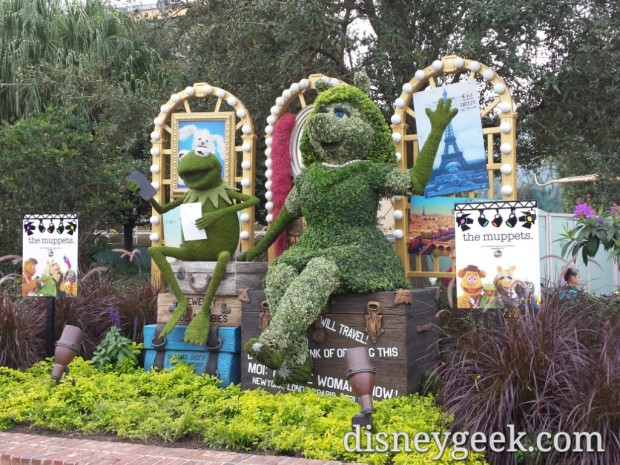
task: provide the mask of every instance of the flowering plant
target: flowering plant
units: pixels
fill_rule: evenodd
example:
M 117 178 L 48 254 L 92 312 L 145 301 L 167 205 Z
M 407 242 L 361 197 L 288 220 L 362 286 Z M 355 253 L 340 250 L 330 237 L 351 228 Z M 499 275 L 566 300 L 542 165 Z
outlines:
M 601 209 L 597 212 L 588 202 L 583 202 L 578 198 L 573 212 L 576 222 L 573 228 L 565 227 L 565 231 L 561 238 L 564 243 L 562 249 L 562 255 L 576 256 L 581 251 L 584 263 L 588 264 L 588 258 L 595 257 L 601 245 L 605 251 L 609 251 L 620 268 L 618 258 L 620 254 L 620 217 L 618 213 L 618 205 L 614 203 L 606 210 Z

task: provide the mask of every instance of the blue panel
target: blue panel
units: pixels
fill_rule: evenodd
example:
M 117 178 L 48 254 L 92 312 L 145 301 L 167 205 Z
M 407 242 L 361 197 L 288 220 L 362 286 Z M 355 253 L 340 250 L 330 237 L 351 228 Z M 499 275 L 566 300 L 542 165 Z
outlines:
M 187 326 L 178 325 L 166 336 L 166 349 L 185 351 L 207 351 L 206 347 L 188 343 L 183 340 L 184 334 Z M 219 350 L 221 352 L 228 352 L 235 353 L 240 351 L 240 327 L 219 327 L 217 331 L 218 336 L 222 344 Z M 146 349 L 154 349 L 152 341 L 154 337 L 157 325 L 145 325 L 144 330 L 144 345 Z

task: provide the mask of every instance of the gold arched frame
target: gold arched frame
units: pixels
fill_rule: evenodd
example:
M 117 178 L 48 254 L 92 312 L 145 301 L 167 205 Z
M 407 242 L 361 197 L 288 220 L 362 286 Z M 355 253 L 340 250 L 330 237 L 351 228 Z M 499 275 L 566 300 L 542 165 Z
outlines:
M 298 82 L 294 83 L 288 88 L 282 91 L 281 96 L 276 99 L 274 106 L 271 107 L 271 113 L 267 120 L 267 125 L 265 129 L 265 141 L 267 146 L 265 154 L 266 158 L 267 169 L 270 170 L 271 144 L 274 127 L 277 121 L 287 110 L 294 102 L 298 101 L 301 108 L 297 115 L 307 116 L 310 106 L 305 97 L 306 92 L 316 90 L 316 85 L 317 81 L 322 80 L 327 81 L 333 86 L 346 83 L 337 79 L 321 74 L 313 74 L 303 79 Z M 268 258 L 269 262 L 276 258 L 275 253 L 275 247 L 273 246 L 268 249 Z M 268 210 L 267 222 L 270 223 L 274 220 L 270 216 L 271 212 Z M 270 200 L 269 195 L 270 190 L 267 186 L 267 200 Z M 270 187 L 270 175 L 268 175 L 267 182 Z M 301 137 L 301 131 L 297 131 L 297 137 Z M 291 146 L 296 145 L 296 141 L 291 141 Z M 297 156 L 292 153 L 291 157 Z
M 419 151 L 417 134 L 410 132 L 406 120 L 407 115 L 415 119 L 415 112 L 413 108 L 413 94 L 428 87 L 437 87 L 437 77 L 448 74 L 467 73 L 467 79 L 480 78 L 480 83 L 486 83 L 484 90 L 496 97 L 481 109 L 481 119 L 492 112 L 497 112 L 499 124 L 494 127 L 483 128 L 487 152 L 487 170 L 489 181 L 488 198 L 496 198 L 494 184 L 495 174 L 498 170 L 501 175 L 501 201 L 517 200 L 516 171 L 516 115 L 513 102 L 505 82 L 493 69 L 477 61 L 454 56 L 447 56 L 423 69 L 417 71 L 412 79 L 403 86 L 403 91 L 394 103 L 395 110 L 391 125 L 399 167 L 403 169 L 409 169 L 408 160 L 412 158 L 415 164 Z M 439 266 L 439 257 L 433 256 L 433 270 L 422 272 L 422 256 L 416 256 L 416 271 L 411 270 L 408 248 L 409 236 L 409 199 L 404 197 L 394 198 L 394 211 L 402 214 L 395 214 L 395 243 L 396 251 L 409 278 L 453 278 L 453 273 L 441 272 Z M 495 147 L 497 138 L 500 146 L 500 162 L 495 162 Z M 453 256 L 451 268 L 455 269 L 455 260 Z M 413 158 L 409 152 L 412 145 Z
M 162 205 L 184 194 L 172 188 L 172 173 L 176 166 L 172 159 L 174 132 L 171 115 L 181 115 L 191 119 L 194 113 L 197 118 L 204 117 L 205 113 L 193 112 L 190 103 L 194 103 L 198 99 L 204 100 L 215 99 L 214 110 L 208 113 L 209 118 L 220 118 L 232 121 L 233 131 L 233 140 L 229 142 L 233 147 L 234 161 L 226 167 L 226 180 L 240 185 L 243 194 L 255 195 L 256 149 L 257 137 L 251 117 L 245 106 L 237 97 L 227 90 L 212 86 L 206 83 L 197 83 L 171 95 L 169 100 L 160 107 L 160 112 L 154 120 L 154 128 L 151 134 L 152 182 L 157 191 L 155 198 Z M 253 245 L 255 217 L 253 207 L 242 211 L 240 222 L 240 248 L 242 252 L 247 251 Z M 163 233 L 163 218 L 153 209 L 151 219 L 151 242 L 153 246 L 165 245 L 165 240 Z M 161 283 L 161 276 L 156 266 L 152 263 L 151 280 L 154 285 Z M 235 145 L 238 137 L 241 141 L 241 145 Z M 241 165 L 241 172 L 236 168 Z

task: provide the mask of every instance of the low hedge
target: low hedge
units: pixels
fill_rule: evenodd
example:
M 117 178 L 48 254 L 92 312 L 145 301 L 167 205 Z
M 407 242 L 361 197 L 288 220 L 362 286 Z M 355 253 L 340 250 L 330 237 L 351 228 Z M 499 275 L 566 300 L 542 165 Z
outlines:
M 80 433 L 86 435 L 112 434 L 125 439 L 171 443 L 186 440 L 201 440 L 206 447 L 246 451 L 266 451 L 315 459 L 360 462 L 376 465 L 433 464 L 486 464 L 481 455 L 471 453 L 464 460 L 462 452 L 451 457 L 452 449 L 447 448 L 442 457 L 437 460 L 438 448 L 433 444 L 427 453 L 401 451 L 355 453 L 345 451 L 344 438 L 349 431 L 351 418 L 360 408 L 349 396 L 330 397 L 312 391 L 271 394 L 262 390 L 244 391 L 234 384 L 224 389 L 218 388 L 218 379 L 194 374 L 191 367 L 179 363 L 174 369 L 159 372 L 138 370 L 128 373 L 100 372 L 89 362 L 77 357 L 71 365 L 70 377 L 76 382 L 56 385 L 50 377 L 52 365 L 50 360 L 42 361 L 24 372 L 0 366 L 0 430 L 10 430 L 17 425 L 59 433 Z M 441 431 L 446 419 L 433 403 L 433 398 L 411 395 L 377 402 L 374 417 L 376 431 L 407 433 L 411 439 L 419 432 Z

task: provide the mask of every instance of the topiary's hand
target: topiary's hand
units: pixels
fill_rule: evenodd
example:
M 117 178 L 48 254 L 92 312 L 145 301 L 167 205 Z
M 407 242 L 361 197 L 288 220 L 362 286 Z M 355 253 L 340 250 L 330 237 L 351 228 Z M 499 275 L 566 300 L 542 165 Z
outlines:
M 197 219 L 195 223 L 197 227 L 201 229 L 205 229 L 219 218 L 222 216 L 216 212 L 211 212 L 213 213 L 207 213 L 198 219 Z
M 244 262 L 248 262 L 253 260 L 260 254 L 255 247 L 253 247 L 247 251 L 240 254 L 236 256 L 236 261 Z
M 458 109 L 451 109 L 452 99 L 447 99 L 444 103 L 444 99 L 439 99 L 435 112 L 428 108 L 426 109 L 426 113 L 430 120 L 433 129 L 438 129 L 442 131 L 445 129 L 458 112 Z
M 140 187 L 136 180 L 130 180 L 127 185 L 127 187 L 131 192 L 136 193 L 140 190 Z

